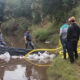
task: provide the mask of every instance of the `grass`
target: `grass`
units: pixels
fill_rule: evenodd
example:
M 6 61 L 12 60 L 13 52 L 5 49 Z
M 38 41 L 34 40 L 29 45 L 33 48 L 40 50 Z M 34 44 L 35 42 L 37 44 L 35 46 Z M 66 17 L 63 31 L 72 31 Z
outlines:
M 46 30 L 37 30 L 35 37 L 36 39 L 40 41 L 44 41 L 48 39 L 50 32 L 45 29 Z
M 59 27 L 56 25 L 53 24 L 55 23 L 49 22 L 48 23 L 43 26 L 43 27 L 40 25 L 32 25 L 32 27 L 30 27 L 30 29 L 32 33 L 33 40 L 34 44 L 37 44 L 35 46 L 38 48 L 53 48 L 55 45 L 55 48 L 57 44 L 58 46 L 59 34 Z M 49 44 L 45 44 L 45 41 L 49 41 L 50 43 Z M 54 46 L 53 47 L 53 45 L 54 45 Z
M 62 55 L 60 55 L 56 57 L 53 62 L 53 65 L 49 68 L 47 72 L 49 77 L 49 79 L 47 80 L 80 80 L 80 56 L 79 54 L 79 59 L 74 62 L 76 63 L 72 64 L 71 64 L 69 60 L 63 60 L 61 56 Z M 78 23 L 80 26 L 80 16 L 79 18 L 80 14 L 80 6 L 77 7 L 72 10 L 75 12 L 75 16 Z M 54 41 L 55 38 L 50 38 L 52 42 L 53 41 Z M 53 35 L 53 37 L 55 37 L 58 35 L 56 33 L 56 36 Z M 74 16 L 74 15 L 73 14 L 73 16 Z M 58 38 L 57 37 L 57 39 L 58 39 Z
M 53 64 L 48 70 L 49 80 L 80 80 L 79 78 L 80 76 L 80 59 L 76 61 L 74 62 L 76 63 L 72 64 L 68 61 L 70 60 L 63 60 L 60 54 L 59 56 L 58 56 L 54 59 Z M 80 54 L 79 57 L 80 58 Z

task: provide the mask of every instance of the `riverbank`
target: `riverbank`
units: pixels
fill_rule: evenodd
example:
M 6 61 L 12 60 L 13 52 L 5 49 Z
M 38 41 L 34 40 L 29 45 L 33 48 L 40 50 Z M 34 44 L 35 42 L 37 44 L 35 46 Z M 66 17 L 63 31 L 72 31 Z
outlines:
M 20 48 L 25 48 L 24 39 L 24 34 L 27 29 L 29 29 L 31 33 L 33 43 L 34 43 L 35 48 L 52 48 L 52 49 L 56 47 L 57 47 L 59 39 L 59 29 L 60 25 L 54 24 L 54 22 L 51 22 L 47 21 L 37 25 L 31 24 L 33 25 L 28 25 L 26 24 L 27 20 L 28 19 L 23 18 L 19 18 L 15 19 L 14 18 L 10 19 L 10 20 L 3 23 L 2 26 L 2 31 L 4 34 L 4 39 L 8 46 Z M 15 25 L 15 21 L 17 21 L 16 23 Z
M 79 59 L 75 61 L 74 65 L 73 63 L 72 65 L 68 59 L 67 60 L 63 60 L 61 55 L 58 55 L 54 60 L 52 65 L 48 70 L 47 72 L 49 77 L 49 80 L 80 80 L 79 76 L 80 78 L 80 56 L 79 54 Z

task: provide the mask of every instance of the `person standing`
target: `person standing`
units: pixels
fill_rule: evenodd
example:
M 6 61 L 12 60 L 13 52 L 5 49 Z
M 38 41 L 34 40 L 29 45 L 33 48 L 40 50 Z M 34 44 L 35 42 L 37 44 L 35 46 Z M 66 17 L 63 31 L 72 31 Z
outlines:
M 27 50 L 29 46 L 33 49 L 34 49 L 34 46 L 32 42 L 32 38 L 30 34 L 30 31 L 28 29 L 25 34 L 24 32 L 24 39 L 26 47 Z
M 63 50 L 64 59 L 66 59 L 66 55 L 67 45 L 67 32 L 69 25 L 67 22 L 65 24 L 61 26 L 60 31 L 60 39 L 62 44 Z
M 71 24 L 72 25 L 68 28 L 67 37 L 67 48 L 70 60 L 71 63 L 74 63 L 74 56 L 76 60 L 77 59 L 78 59 L 77 46 L 79 38 L 80 33 L 80 29 L 76 21 L 75 17 L 71 17 L 69 20 Z
M 3 39 L 3 35 L 0 27 L 0 46 L 6 47 L 6 44 Z

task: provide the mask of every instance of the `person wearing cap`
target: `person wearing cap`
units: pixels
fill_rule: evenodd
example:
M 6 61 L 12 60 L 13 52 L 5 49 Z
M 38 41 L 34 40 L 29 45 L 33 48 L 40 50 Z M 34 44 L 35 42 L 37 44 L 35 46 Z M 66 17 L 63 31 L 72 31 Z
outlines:
M 24 39 L 26 47 L 27 50 L 29 46 L 33 49 L 34 49 L 34 46 L 32 42 L 32 38 L 30 34 L 30 31 L 28 29 L 25 34 L 24 32 Z
M 67 32 L 69 25 L 67 21 L 66 22 L 65 24 L 61 26 L 60 31 L 60 39 L 62 44 L 63 50 L 64 59 L 66 59 L 66 55 L 67 45 Z
M 67 49 L 69 56 L 71 64 L 72 63 L 74 63 L 74 56 L 76 60 L 77 59 L 78 59 L 77 46 L 79 38 L 80 33 L 80 29 L 76 21 L 75 17 L 71 17 L 69 20 L 71 24 L 72 25 L 68 28 L 67 37 Z

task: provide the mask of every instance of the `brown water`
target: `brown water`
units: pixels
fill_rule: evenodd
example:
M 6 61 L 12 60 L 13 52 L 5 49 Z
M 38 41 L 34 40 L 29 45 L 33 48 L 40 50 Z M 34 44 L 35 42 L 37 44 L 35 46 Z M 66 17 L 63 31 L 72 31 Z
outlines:
M 8 63 L 2 60 L 0 60 L 0 80 L 48 80 L 47 74 L 46 70 L 47 72 L 47 68 L 45 67 L 39 67 L 32 65 L 28 63 L 23 59 L 11 59 Z
M 47 72 L 45 71 L 47 71 L 47 67 L 38 67 L 31 64 L 30 64 L 23 59 L 11 59 L 8 63 L 2 60 L 0 60 L 0 80 L 48 80 Z M 23 39 L 21 40 L 20 41 L 18 37 L 12 37 L 14 36 L 10 37 L 9 37 L 5 39 L 7 43 L 8 42 L 10 42 L 6 44 L 8 44 L 8 46 L 19 48 L 25 48 L 24 40 Z

